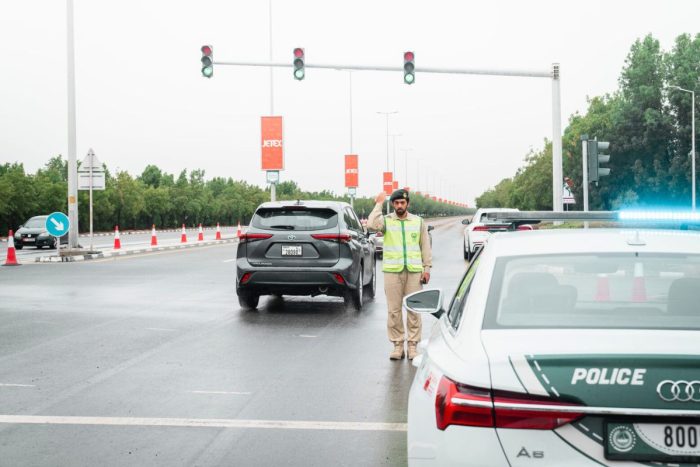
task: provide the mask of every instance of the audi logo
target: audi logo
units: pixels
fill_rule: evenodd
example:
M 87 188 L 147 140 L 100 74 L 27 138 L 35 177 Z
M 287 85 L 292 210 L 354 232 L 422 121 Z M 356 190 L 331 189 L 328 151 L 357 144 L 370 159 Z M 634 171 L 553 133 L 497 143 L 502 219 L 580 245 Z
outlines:
M 664 380 L 659 383 L 656 389 L 657 393 L 662 400 L 669 402 L 673 401 L 684 402 L 700 402 L 700 381 L 696 380 L 692 381 L 680 380 L 676 381 L 668 380 Z

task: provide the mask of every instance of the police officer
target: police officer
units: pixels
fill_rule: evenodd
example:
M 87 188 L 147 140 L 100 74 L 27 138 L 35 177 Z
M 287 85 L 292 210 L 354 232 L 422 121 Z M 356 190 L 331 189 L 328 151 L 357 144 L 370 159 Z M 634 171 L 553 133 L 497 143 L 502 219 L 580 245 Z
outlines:
M 421 217 L 409 213 L 408 208 L 410 200 L 408 191 L 400 189 L 393 192 L 390 199 L 394 212 L 386 216 L 382 216 L 382 206 L 387 197 L 384 192 L 379 193 L 375 199 L 376 204 L 369 216 L 367 224 L 368 228 L 384 233 L 383 267 L 385 292 L 388 305 L 388 318 L 387 327 L 389 340 L 395 345 L 389 358 L 396 361 L 405 357 L 404 342 L 406 338 L 402 312 L 402 303 L 404 296 L 422 289 L 422 284 L 427 284 L 430 278 L 432 255 L 427 226 Z M 421 316 L 408 310 L 407 315 L 408 359 L 411 360 L 417 356 L 417 344 L 421 338 Z

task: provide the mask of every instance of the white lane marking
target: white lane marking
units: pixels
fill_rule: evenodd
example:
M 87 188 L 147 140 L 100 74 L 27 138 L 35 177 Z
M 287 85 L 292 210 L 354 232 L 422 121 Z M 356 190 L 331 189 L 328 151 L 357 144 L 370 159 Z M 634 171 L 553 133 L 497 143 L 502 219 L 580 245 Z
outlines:
M 278 420 L 213 419 L 173 418 L 102 417 L 59 416 L 16 415 L 0 415 L 0 423 L 9 424 L 76 425 L 119 426 L 197 427 L 281 429 L 312 430 L 363 431 L 388 431 L 407 432 L 407 423 L 353 422 L 310 421 Z
M 173 332 L 177 331 L 177 329 L 167 328 L 151 327 L 145 328 L 146 330 L 161 331 L 169 332 Z
M 0 387 L 35 387 L 35 385 L 22 384 L 8 383 L 0 383 Z
M 298 337 L 305 338 L 314 338 L 318 337 L 315 335 L 311 335 L 302 334 L 298 335 Z
M 249 392 L 225 391 L 212 391 L 196 390 L 194 391 L 190 391 L 191 393 L 196 394 L 214 394 L 235 395 L 250 395 L 253 393 Z
M 223 263 L 227 263 L 236 261 L 236 258 L 232 259 L 223 260 Z

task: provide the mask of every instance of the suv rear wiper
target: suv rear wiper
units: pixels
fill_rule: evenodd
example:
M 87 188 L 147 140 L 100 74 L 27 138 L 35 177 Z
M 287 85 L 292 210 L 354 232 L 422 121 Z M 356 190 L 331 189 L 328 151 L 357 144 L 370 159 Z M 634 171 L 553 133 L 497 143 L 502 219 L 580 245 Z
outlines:
M 269 228 L 278 229 L 295 230 L 295 226 L 291 225 L 273 225 Z

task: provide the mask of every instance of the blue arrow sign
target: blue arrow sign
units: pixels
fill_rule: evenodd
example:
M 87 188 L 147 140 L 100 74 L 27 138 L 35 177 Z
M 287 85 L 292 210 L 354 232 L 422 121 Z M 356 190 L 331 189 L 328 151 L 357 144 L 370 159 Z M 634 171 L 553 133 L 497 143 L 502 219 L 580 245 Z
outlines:
M 70 226 L 70 222 L 68 217 L 64 213 L 60 212 L 54 212 L 48 216 L 46 220 L 45 227 L 49 234 L 56 237 L 60 237 L 68 233 Z

